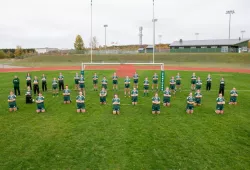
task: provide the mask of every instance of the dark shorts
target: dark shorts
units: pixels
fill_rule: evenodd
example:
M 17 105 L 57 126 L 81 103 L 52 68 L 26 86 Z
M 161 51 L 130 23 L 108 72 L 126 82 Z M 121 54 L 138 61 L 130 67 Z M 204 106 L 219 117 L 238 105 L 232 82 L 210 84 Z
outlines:
M 230 102 L 234 102 L 233 103 L 237 102 L 237 98 L 235 97 L 230 97 Z
M 170 85 L 170 89 L 173 90 L 175 90 L 175 85 Z
M 152 107 L 152 111 L 160 111 L 160 105 L 153 104 Z
M 9 108 L 13 109 L 17 107 L 16 104 L 16 102 L 12 103 L 9 103 Z
M 201 85 L 196 85 L 196 89 L 199 90 L 201 89 Z
M 201 98 L 196 98 L 195 101 L 196 104 L 201 104 Z
M 56 86 L 52 86 L 52 89 L 55 90 L 59 87 Z
M 113 80 L 113 84 L 116 85 L 118 84 L 118 80 Z
M 192 105 L 187 104 L 186 110 L 193 110 L 194 108 L 194 106 Z
M 101 103 L 105 103 L 106 101 L 106 97 L 100 97 L 100 101 Z
M 45 108 L 44 104 L 37 104 L 37 110 L 45 110 Z
M 158 84 L 158 80 L 153 80 L 153 84 Z
M 196 80 L 191 80 L 191 84 L 194 85 L 196 84 Z
M 64 96 L 64 101 L 70 101 L 70 96 Z
M 144 84 L 144 90 L 148 90 L 149 88 L 148 84 L 146 87 Z
M 120 106 L 118 105 L 113 105 L 113 111 L 120 111 Z
M 137 96 L 133 96 L 131 97 L 132 101 L 133 102 L 138 102 L 138 97 Z
M 107 89 L 107 85 L 106 84 L 102 84 L 102 88 Z
M 79 88 L 82 88 L 80 89 L 85 88 L 85 84 L 79 84 Z
M 98 84 L 98 80 L 93 80 L 93 84 Z
M 224 105 L 218 105 L 217 103 L 216 110 L 222 111 L 223 109 L 224 111 Z
M 130 84 L 125 84 L 125 88 L 130 88 Z
M 77 109 L 83 109 L 81 110 L 85 109 L 85 104 L 83 103 L 77 103 Z
M 79 80 L 75 80 L 75 84 L 78 85 L 79 84 Z
M 163 99 L 163 103 L 170 103 L 170 97 L 164 97 Z
M 138 83 L 138 79 L 134 79 L 134 84 L 137 84 Z
M 181 85 L 181 81 L 176 81 L 176 85 Z

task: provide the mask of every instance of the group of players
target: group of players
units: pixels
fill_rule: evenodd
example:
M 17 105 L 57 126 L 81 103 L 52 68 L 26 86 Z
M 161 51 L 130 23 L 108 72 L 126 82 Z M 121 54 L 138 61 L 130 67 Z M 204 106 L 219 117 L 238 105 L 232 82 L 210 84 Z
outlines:
M 30 74 L 28 72 L 26 79 L 27 90 L 25 94 L 26 98 L 26 104 L 36 102 L 37 104 L 36 112 L 45 112 L 44 99 L 42 94 L 39 89 L 39 79 L 35 76 L 33 80 L 33 85 L 34 95 L 38 94 L 35 100 L 32 97 L 32 79 Z M 195 91 L 194 97 L 192 92 L 190 92 L 186 102 L 187 102 L 186 111 L 188 114 L 192 114 L 194 110 L 194 106 L 201 106 L 202 96 L 201 89 L 202 83 L 201 79 L 193 73 L 191 77 L 191 91 Z M 85 98 L 86 94 L 85 89 L 85 79 L 83 75 L 78 75 L 77 72 L 74 78 L 75 82 L 75 90 L 79 90 L 79 94 L 76 98 L 77 110 L 78 113 L 86 111 L 85 106 Z M 70 91 L 68 85 L 64 86 L 64 77 L 61 72 L 57 78 L 53 78 L 52 83 L 52 89 L 53 97 L 58 97 L 59 91 L 63 91 L 64 103 L 68 104 L 72 102 L 70 97 L 71 89 Z M 170 106 L 171 96 L 174 95 L 177 91 L 181 91 L 181 77 L 179 73 L 175 77 L 171 77 L 169 83 L 169 87 L 167 87 L 163 93 L 163 106 Z M 132 105 L 137 105 L 138 101 L 138 88 L 139 76 L 136 72 L 133 76 L 133 88 L 130 92 L 130 79 L 127 75 L 124 81 L 124 93 L 125 97 L 131 97 Z M 160 114 L 160 106 L 161 102 L 160 98 L 157 93 L 158 89 L 158 76 L 156 72 L 152 78 L 152 90 L 156 90 L 156 92 L 152 98 L 152 114 Z M 13 78 L 14 91 L 15 92 L 11 91 L 8 97 L 9 111 L 16 111 L 18 108 L 16 104 L 16 94 L 20 95 L 20 80 L 16 75 L 14 79 Z M 215 112 L 218 114 L 223 114 L 225 102 L 224 95 L 225 80 L 221 77 L 219 91 L 219 95 L 216 101 L 217 103 Z M 107 86 L 108 82 L 105 76 L 101 81 L 101 90 L 99 94 L 100 98 L 100 104 L 106 104 L 107 90 Z M 113 114 L 120 114 L 120 99 L 116 93 L 112 100 L 113 110 Z M 238 93 L 234 87 L 230 93 L 230 100 L 229 104 L 237 104 L 237 99 Z M 143 80 L 144 92 L 144 96 L 148 96 L 149 93 L 150 83 L 147 77 Z M 115 72 L 112 77 L 113 90 L 116 91 L 118 90 L 118 77 Z M 98 75 L 95 73 L 92 78 L 94 91 L 98 91 Z M 43 74 L 41 78 L 42 84 L 42 88 L 43 92 L 47 91 L 47 77 Z M 206 90 L 209 91 L 211 90 L 212 79 L 209 73 L 206 82 Z

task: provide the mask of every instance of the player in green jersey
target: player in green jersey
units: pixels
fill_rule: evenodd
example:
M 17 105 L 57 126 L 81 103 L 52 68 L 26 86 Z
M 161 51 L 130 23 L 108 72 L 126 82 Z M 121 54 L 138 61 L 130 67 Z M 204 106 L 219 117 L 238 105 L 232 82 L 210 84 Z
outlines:
M 182 91 L 181 90 L 181 78 L 180 73 L 177 73 L 176 80 L 176 90 Z
M 116 73 L 114 73 L 112 77 L 113 83 L 113 90 L 116 90 L 117 92 L 118 88 L 118 77 Z
M 45 112 L 44 100 L 44 96 L 43 98 L 41 91 L 36 98 L 37 107 L 36 111 L 37 113 L 44 112 Z
M 105 89 L 103 87 L 102 90 L 101 90 L 99 95 L 100 97 L 100 104 L 101 104 L 105 105 L 106 103 L 106 99 L 107 93 Z
M 137 72 L 135 72 L 134 76 L 133 74 L 134 87 L 138 89 L 138 88 L 139 74 L 138 76 Z
M 144 96 L 147 95 L 148 97 L 149 89 L 149 81 L 147 77 L 146 77 L 143 83 L 144 85 Z
M 196 86 L 195 88 L 196 85 L 196 82 L 197 78 L 195 73 L 193 73 L 191 77 L 191 90 L 195 90 Z
M 112 99 L 113 111 L 114 116 L 115 114 L 119 115 L 120 113 L 120 99 L 119 99 L 117 94 L 113 96 L 115 97 Z
M 26 82 L 27 86 L 29 86 L 32 91 L 31 77 L 30 73 L 27 73 L 26 78 Z
M 33 103 L 32 96 L 32 90 L 31 92 L 29 85 L 27 88 L 26 94 L 25 92 L 26 104 L 29 104 Z
M 194 108 L 195 98 L 193 96 L 192 91 L 187 98 L 186 102 L 187 100 L 187 105 L 186 110 L 187 114 L 193 114 Z
M 167 87 L 165 91 L 164 92 L 163 102 L 163 106 L 168 106 L 169 108 L 170 105 L 171 93 L 168 87 Z
M 33 81 L 33 85 L 34 95 L 36 95 L 36 93 L 39 94 L 39 81 L 37 77 L 38 76 L 35 76 Z
M 232 105 L 237 105 L 237 101 L 238 93 L 236 89 L 237 88 L 233 88 L 230 93 L 230 100 L 229 104 Z
M 137 105 L 138 101 L 138 91 L 135 87 L 131 92 L 132 105 Z
M 128 97 L 130 97 L 130 80 L 128 76 L 127 75 L 124 81 L 125 88 L 124 89 L 124 93 L 125 97 L 126 97 L 128 93 Z
M 47 80 L 45 74 L 43 74 L 41 80 L 42 78 L 42 88 L 43 92 L 47 91 Z
M 8 96 L 8 100 L 9 110 L 10 112 L 15 111 L 17 111 L 16 99 L 16 95 L 14 95 L 13 91 L 10 91 L 10 95 Z
M 176 81 L 172 75 L 172 78 L 170 80 L 170 89 L 171 93 L 175 94 L 173 95 L 175 96 L 176 89 L 175 85 L 176 87 Z
M 152 114 L 160 114 L 160 97 L 159 99 L 157 92 L 152 99 Z
M 216 108 L 216 112 L 215 110 L 216 114 L 224 114 L 224 110 L 225 100 L 221 93 L 220 93 L 218 98 L 216 100 L 217 103 Z
M 59 91 L 64 90 L 64 77 L 61 72 L 58 77 L 59 89 Z
M 211 87 L 212 79 L 210 74 L 208 74 L 206 86 L 206 90 L 209 91 L 211 90 Z
M 78 90 L 79 88 L 79 81 L 80 77 L 79 77 L 78 73 L 76 73 L 74 78 L 75 86 L 75 90 Z
M 17 95 L 17 93 L 20 97 L 20 81 L 18 77 L 16 75 L 13 80 L 14 90 L 14 94 Z
M 92 76 L 93 82 L 94 91 L 97 91 L 98 89 L 98 77 L 97 73 L 94 73 L 93 78 Z
M 158 77 L 157 73 L 154 73 L 153 78 L 152 89 L 153 91 L 156 87 L 157 92 L 158 90 Z
M 196 83 L 196 90 L 201 90 L 202 84 L 202 79 L 201 81 L 200 77 L 198 77 Z
M 104 88 L 107 92 L 107 88 L 108 82 L 105 76 L 104 76 L 101 82 L 102 84 L 102 88 Z
M 58 96 L 58 82 L 56 78 L 55 77 L 52 81 L 52 89 L 53 97 Z
M 194 106 L 201 106 L 201 103 L 202 95 L 200 91 L 201 90 L 197 90 L 195 94 L 195 101 Z
M 80 91 L 78 96 L 76 97 L 77 109 L 77 113 L 81 113 L 79 112 L 85 113 L 86 112 L 85 105 L 85 97 L 83 96 L 81 91 Z
M 64 100 L 64 104 L 70 104 L 71 102 L 70 95 L 71 91 L 69 90 L 68 85 L 66 85 L 64 90 L 63 91 Z
M 83 76 L 84 75 L 81 75 L 79 81 L 79 89 L 82 93 L 83 91 L 83 95 L 86 96 L 85 89 L 85 80 Z

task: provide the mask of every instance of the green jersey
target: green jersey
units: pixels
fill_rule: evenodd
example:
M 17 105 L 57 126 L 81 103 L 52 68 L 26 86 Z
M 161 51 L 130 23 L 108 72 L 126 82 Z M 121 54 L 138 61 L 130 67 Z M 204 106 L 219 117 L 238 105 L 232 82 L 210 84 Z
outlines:
M 196 85 L 202 86 L 200 85 L 202 85 L 202 81 L 201 80 L 197 80 Z
M 181 76 L 176 75 L 178 76 L 176 76 L 176 81 L 180 81 L 181 80 Z
M 224 98 L 222 97 L 218 97 L 216 100 L 217 103 L 220 102 L 225 102 Z M 219 105 L 224 105 L 222 104 L 217 104 Z
M 202 96 L 203 95 L 199 92 L 200 93 L 196 92 L 195 94 L 195 98 L 201 98 Z
M 144 84 L 143 82 L 144 86 L 149 86 L 149 80 L 144 80 Z
M 171 92 L 169 90 L 165 90 L 164 93 L 164 97 L 171 97 L 168 95 L 171 95 Z
M 103 85 L 107 85 L 108 81 L 107 83 L 107 79 L 103 79 L 102 82 Z
M 133 97 L 138 96 L 138 90 L 132 90 L 131 92 L 131 96 L 135 96 Z
M 193 80 L 196 80 L 197 78 L 197 76 L 191 76 L 192 81 Z
M 154 81 L 157 81 L 158 79 L 158 75 L 154 75 L 153 78 Z
M 42 76 L 42 82 L 46 82 L 46 76 Z
M 85 82 L 84 77 L 80 77 L 79 80 L 79 84 L 84 84 Z
M 80 96 L 79 94 L 76 98 L 77 101 L 81 101 L 79 102 L 76 103 L 81 103 L 85 101 L 85 97 L 82 95 Z
M 138 74 L 134 74 L 133 78 L 134 80 L 138 80 L 139 76 Z
M 32 95 L 32 91 L 30 90 L 28 91 L 26 91 L 25 95 L 31 96 Z
M 235 95 L 237 95 L 239 93 L 235 90 L 231 90 L 230 93 L 230 95 L 234 95 L 232 97 L 237 97 Z
M 176 83 L 175 79 L 170 79 L 170 85 L 175 85 Z
M 195 102 L 195 98 L 190 96 L 187 97 L 187 102 Z M 188 103 L 188 105 L 193 106 L 193 104 Z
M 207 77 L 207 83 L 211 83 L 212 82 L 212 78 L 211 77 Z
M 36 101 L 40 102 L 41 101 L 43 102 L 37 104 L 44 104 L 44 97 L 42 96 L 37 96 L 36 99 Z
M 225 86 L 225 81 L 224 80 L 220 80 L 220 86 L 224 86 L 223 87 Z
M 16 95 L 9 95 L 8 98 L 8 100 L 15 100 L 11 102 L 9 102 L 10 105 L 14 105 L 16 102 Z
M 107 93 L 104 89 L 104 92 L 102 89 L 100 92 L 100 96 L 103 97 L 105 97 Z
M 64 76 L 63 75 L 59 75 L 58 78 L 59 81 L 63 81 L 64 80 Z
M 38 79 L 34 79 L 33 82 L 34 85 L 38 85 L 39 81 Z
M 68 89 L 64 89 L 63 93 L 66 95 L 70 95 L 70 92 L 72 92 Z
M 160 102 L 160 98 L 158 97 L 153 97 L 152 100 L 152 102 Z M 160 105 L 158 104 L 152 103 L 155 105 Z
M 29 82 L 31 81 L 31 76 L 26 76 L 26 81 Z
M 15 78 L 14 77 L 13 82 L 14 87 L 19 87 L 20 83 L 20 82 L 19 78 Z
M 113 98 L 112 101 L 112 103 L 117 102 L 119 104 L 112 104 L 115 106 L 119 106 L 120 104 L 120 99 L 118 98 Z
M 118 80 L 118 76 L 114 76 L 113 75 L 112 80 Z
M 52 87 L 57 87 L 58 83 L 58 81 L 56 80 L 52 80 Z
M 129 84 L 130 83 L 130 79 L 125 79 L 124 82 L 125 84 Z
M 95 74 L 92 78 L 94 79 L 92 80 L 98 80 L 98 76 L 96 75 Z

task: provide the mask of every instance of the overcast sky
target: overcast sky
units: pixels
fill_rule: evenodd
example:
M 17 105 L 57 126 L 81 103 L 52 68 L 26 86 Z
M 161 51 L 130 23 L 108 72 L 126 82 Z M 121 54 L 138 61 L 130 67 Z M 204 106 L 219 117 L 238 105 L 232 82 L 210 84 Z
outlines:
M 68 48 L 72 48 L 76 35 L 79 34 L 83 37 L 86 46 L 89 46 L 90 36 L 90 0 L 4 0 L 1 2 L 0 19 L 0 48 L 15 48 L 17 44 L 25 48 L 40 48 L 45 47 Z M 228 24 L 229 16 L 224 13 L 228 10 L 235 9 L 235 13 L 232 17 L 231 38 L 237 38 L 241 35 L 240 30 L 246 30 L 244 37 L 250 37 L 250 0 L 155 0 L 155 18 L 159 19 L 156 25 L 156 42 L 159 42 L 158 35 L 162 35 L 161 43 L 170 43 L 181 38 L 184 40 L 196 39 L 195 32 L 200 33 L 199 39 L 224 39 L 228 38 Z M 93 36 L 96 36 L 100 44 L 103 45 L 105 41 L 103 24 L 108 24 L 107 33 L 107 44 L 109 45 L 113 42 L 118 42 L 118 44 L 139 44 L 139 26 L 143 26 L 143 44 L 152 44 L 153 39 L 152 14 L 152 0 L 93 0 Z

